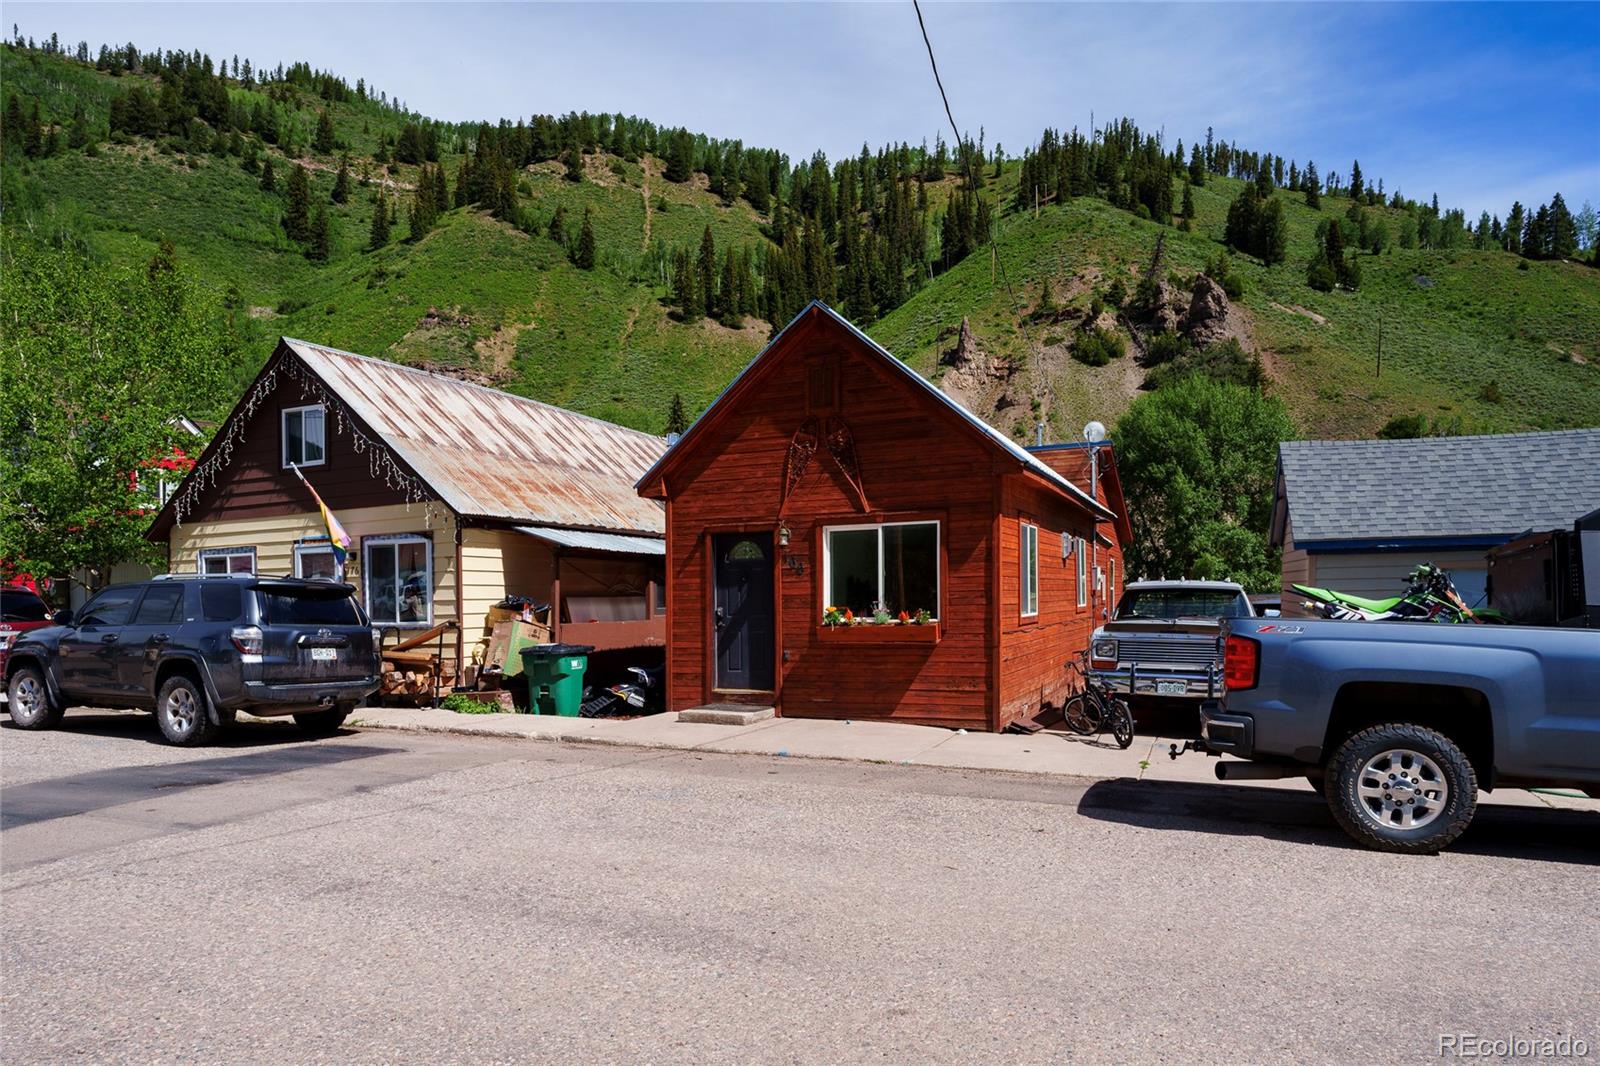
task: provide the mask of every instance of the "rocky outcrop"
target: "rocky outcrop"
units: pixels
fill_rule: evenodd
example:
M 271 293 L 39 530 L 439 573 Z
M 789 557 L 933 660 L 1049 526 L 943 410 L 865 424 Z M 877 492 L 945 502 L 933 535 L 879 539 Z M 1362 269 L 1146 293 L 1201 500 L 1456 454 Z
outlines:
M 1181 317 L 1178 324 L 1182 332 L 1201 348 L 1230 335 L 1228 319 L 1230 308 L 1229 300 L 1221 285 L 1207 275 L 1201 275 L 1194 284 L 1192 297 L 1188 309 Z
M 981 411 L 994 406 L 1009 384 L 1014 368 L 1008 361 L 996 359 L 982 349 L 973 334 L 968 319 L 963 317 L 954 347 L 941 357 L 942 375 L 940 379 L 940 388 L 970 410 Z

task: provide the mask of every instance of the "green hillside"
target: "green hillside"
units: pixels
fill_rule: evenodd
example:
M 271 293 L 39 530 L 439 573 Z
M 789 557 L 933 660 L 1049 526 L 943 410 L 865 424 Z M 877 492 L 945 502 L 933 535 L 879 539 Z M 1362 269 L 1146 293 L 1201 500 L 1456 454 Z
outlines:
M 278 145 L 193 131 L 153 138 L 111 132 L 110 103 L 137 86 L 158 96 L 163 79 L 132 72 L 114 76 L 66 57 L 0 47 L 0 92 L 40 104 L 42 125 L 58 142 L 54 151 L 23 152 L 8 138 L 4 171 L 4 233 L 76 242 L 111 264 L 141 264 L 170 240 L 183 267 L 222 290 L 248 350 L 263 358 L 278 333 L 455 372 L 592 414 L 659 432 L 675 391 L 694 413 L 762 346 L 773 325 L 749 314 L 733 329 L 710 317 L 681 322 L 673 292 L 674 255 L 693 255 L 708 227 L 719 255 L 750 251 L 769 288 L 780 272 L 771 240 L 794 222 L 804 198 L 799 177 L 762 213 L 745 197 L 718 195 L 708 172 L 669 182 L 668 131 L 649 134 L 654 153 L 588 145 L 579 157 L 583 181 L 568 180 L 569 164 L 554 158 L 515 168 L 515 224 L 478 205 L 451 206 L 425 235 L 411 240 L 403 216 L 421 169 L 392 159 L 405 127 L 421 123 L 438 137 L 438 161 L 454 191 L 462 163 L 483 131 L 431 123 L 380 102 L 287 82 L 225 89 L 235 114 L 266 107 L 279 117 Z M 1484 431 L 1600 424 L 1600 271 L 1564 261 L 1529 261 L 1499 250 L 1395 248 L 1360 258 L 1364 281 L 1356 291 L 1317 292 L 1305 284 L 1319 220 L 1342 217 L 1349 201 L 1329 194 L 1315 212 L 1294 192 L 1278 190 L 1288 221 L 1287 259 L 1271 268 L 1236 254 L 1247 349 L 1261 354 L 1271 384 L 1307 435 L 1368 436 L 1393 417 L 1419 414 L 1453 428 Z M 982 349 L 1016 369 L 1017 391 L 1035 395 L 1055 437 L 1072 436 L 1089 416 L 1112 422 L 1134 398 L 1145 374 L 1132 355 L 1095 368 L 1070 359 L 1071 317 L 1024 321 L 1049 278 L 1056 302 L 1080 310 L 1119 275 L 1131 292 L 1161 233 L 1166 234 L 1165 278 L 1182 285 L 1219 252 L 1228 206 L 1245 183 L 1216 175 L 1196 189 L 1193 232 L 1181 232 L 1085 195 L 1021 214 L 1011 209 L 1022 166 L 987 162 L 982 197 L 997 217 L 997 245 L 1020 308 L 1015 307 L 985 246 L 939 273 L 941 220 L 959 185 L 955 161 L 915 190 L 922 199 L 905 270 L 910 294 L 866 328 L 888 348 L 934 377 L 964 317 Z M 311 203 L 328 210 L 332 240 L 328 261 L 315 263 L 280 224 L 293 159 L 310 168 Z M 861 320 L 847 294 L 849 224 L 830 224 L 840 279 L 793 278 L 784 301 L 792 307 L 798 286 L 837 284 L 837 304 Z M 389 243 L 370 251 L 369 232 L 380 188 L 403 214 Z M 593 270 L 574 266 L 571 246 L 587 213 L 599 252 Z M 1035 412 L 1016 407 L 996 416 L 1003 429 L 1027 436 Z M 340 160 L 348 158 L 353 190 L 345 203 L 330 202 Z M 312 151 L 321 112 L 331 119 L 337 147 Z M 266 192 L 251 159 L 273 160 L 277 188 Z M 563 242 L 547 232 L 558 209 L 565 215 Z M 1374 374 L 1380 320 L 1384 371 Z M 904 155 L 926 168 L 920 149 Z

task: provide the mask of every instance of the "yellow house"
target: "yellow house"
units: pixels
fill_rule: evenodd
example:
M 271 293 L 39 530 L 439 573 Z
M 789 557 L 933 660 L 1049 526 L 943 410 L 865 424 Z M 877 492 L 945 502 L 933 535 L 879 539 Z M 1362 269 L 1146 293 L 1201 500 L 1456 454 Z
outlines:
M 457 379 L 285 337 L 193 468 L 160 512 L 146 536 L 167 542 L 170 572 L 235 572 L 312 577 L 333 575 L 334 556 L 313 489 L 352 537 L 344 572 L 389 645 L 454 619 L 460 626 L 441 648 L 445 657 L 464 664 L 488 634 L 488 610 L 510 594 L 551 605 L 557 640 L 594 645 L 599 651 L 664 644 L 664 522 L 661 504 L 639 498 L 632 485 L 667 449 L 662 438 Z

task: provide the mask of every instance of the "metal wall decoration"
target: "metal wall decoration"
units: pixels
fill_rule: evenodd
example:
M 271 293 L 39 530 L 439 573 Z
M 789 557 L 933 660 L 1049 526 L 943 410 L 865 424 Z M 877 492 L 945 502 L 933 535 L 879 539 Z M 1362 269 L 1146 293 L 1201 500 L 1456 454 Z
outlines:
M 824 426 L 816 416 L 806 418 L 792 436 L 786 455 L 783 492 L 779 510 L 780 517 L 790 497 L 801 483 L 821 443 L 825 440 L 828 452 L 847 483 L 859 511 L 866 512 L 869 508 L 862 481 L 853 434 L 843 419 L 835 414 L 827 418 Z
M 830 416 L 827 422 L 826 436 L 829 452 L 854 493 L 858 509 L 863 512 L 869 510 L 863 484 L 853 435 L 844 420 L 838 416 Z
M 797 575 L 803 575 L 807 569 L 804 555 L 799 553 L 784 553 L 782 560 L 785 567 L 790 573 Z
M 805 420 L 791 438 L 785 462 L 785 480 L 779 513 L 782 513 L 783 506 L 801 482 L 819 446 L 820 429 L 816 418 L 812 417 Z

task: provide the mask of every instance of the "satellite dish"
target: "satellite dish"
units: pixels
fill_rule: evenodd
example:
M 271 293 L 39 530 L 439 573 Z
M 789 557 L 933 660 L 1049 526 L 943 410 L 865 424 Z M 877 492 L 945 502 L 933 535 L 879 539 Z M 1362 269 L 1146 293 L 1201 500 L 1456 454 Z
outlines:
M 1097 443 L 1106 439 L 1106 429 L 1104 425 L 1098 421 L 1091 421 L 1083 428 L 1083 435 L 1085 440 L 1092 443 Z

